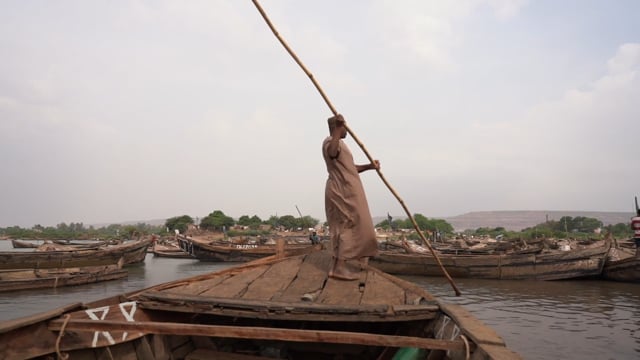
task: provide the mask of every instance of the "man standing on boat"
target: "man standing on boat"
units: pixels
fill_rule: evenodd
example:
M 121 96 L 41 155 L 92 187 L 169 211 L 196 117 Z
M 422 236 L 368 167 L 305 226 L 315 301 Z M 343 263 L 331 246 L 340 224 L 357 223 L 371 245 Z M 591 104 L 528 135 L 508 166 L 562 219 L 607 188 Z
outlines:
M 331 237 L 331 248 L 333 252 L 333 263 L 329 273 L 329 277 L 344 280 L 358 280 L 359 264 L 353 264 L 353 260 L 366 265 L 369 257 L 377 255 L 378 251 L 375 230 L 359 173 L 368 170 L 380 169 L 380 163 L 376 160 L 370 164 L 358 165 L 354 164 L 353 156 L 346 144 L 342 140 L 348 135 L 343 115 L 337 115 L 328 119 L 330 136 L 324 140 L 322 150 L 328 173 L 325 191 L 325 209 Z
M 635 199 L 636 212 L 636 216 L 631 219 L 631 227 L 634 232 L 634 238 L 636 249 L 636 257 L 640 258 L 640 208 L 638 205 L 637 196 Z

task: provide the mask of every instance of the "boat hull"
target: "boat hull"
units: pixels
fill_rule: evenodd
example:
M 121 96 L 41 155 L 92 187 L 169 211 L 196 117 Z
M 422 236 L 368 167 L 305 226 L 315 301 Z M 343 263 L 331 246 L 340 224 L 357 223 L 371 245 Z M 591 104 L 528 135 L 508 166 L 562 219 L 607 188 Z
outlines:
M 602 273 L 602 277 L 607 280 L 626 282 L 640 283 L 640 258 L 636 257 L 630 257 L 625 259 L 614 261 L 608 261 L 605 265 Z
M 142 240 L 126 242 L 126 243 L 98 249 L 84 249 L 24 252 L 10 251 L 0 252 L 0 270 L 13 269 L 38 269 L 57 268 L 80 267 L 103 265 L 107 265 L 117 263 L 122 257 L 124 265 L 138 263 L 144 261 L 147 252 L 147 248 L 151 245 L 151 240 L 146 239 Z
M 525 279 L 540 280 L 561 280 L 597 276 L 601 274 L 609 248 L 608 244 L 602 247 L 592 248 L 562 252 L 530 254 L 469 255 L 457 255 L 442 254 L 437 257 L 452 278 L 502 279 L 515 280 Z M 371 264 L 381 270 L 392 274 L 401 275 L 444 276 L 436 258 L 428 254 L 406 254 L 381 251 L 377 257 L 371 259 Z
M 208 242 L 193 238 L 179 237 L 178 241 L 181 249 L 195 258 L 201 261 L 218 262 L 248 262 L 274 255 L 278 252 L 278 248 L 277 244 L 269 245 L 239 244 L 216 242 Z M 288 244 L 283 246 L 282 251 L 293 252 L 304 251 L 314 246 L 309 244 Z
M 398 354 L 417 353 L 424 357 L 454 359 L 520 359 L 519 355 L 509 350 L 498 335 L 460 306 L 443 303 L 418 286 L 365 265 L 357 281 L 342 281 L 326 277 L 332 257 L 324 251 L 312 251 L 302 255 L 282 257 L 274 256 L 216 272 L 174 281 L 84 305 L 74 304 L 45 313 L 0 324 L 0 343 L 8 345 L 0 348 L 0 359 L 26 359 L 58 356 L 87 359 L 119 358 L 136 359 L 206 359 L 210 358 L 243 359 L 290 358 L 297 359 L 389 359 Z
M 49 288 L 57 288 L 67 286 L 82 285 L 92 283 L 122 279 L 128 276 L 127 270 L 122 269 L 118 266 L 106 266 L 108 267 L 69 269 L 63 269 L 53 272 L 46 271 L 41 273 L 30 270 L 18 270 L 0 271 L 0 292 Z

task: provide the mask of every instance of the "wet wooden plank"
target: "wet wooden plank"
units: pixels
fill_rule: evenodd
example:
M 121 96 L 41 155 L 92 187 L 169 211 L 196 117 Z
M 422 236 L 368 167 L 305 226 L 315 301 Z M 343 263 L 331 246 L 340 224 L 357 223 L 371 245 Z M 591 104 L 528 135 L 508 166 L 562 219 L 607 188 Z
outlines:
M 301 301 L 302 296 L 320 291 L 322 288 L 326 279 L 331 260 L 331 256 L 327 253 L 323 251 L 316 251 L 305 256 L 303 261 L 300 266 L 297 276 L 285 290 L 281 294 L 277 294 L 271 299 L 279 301 L 293 301 L 291 302 Z
M 241 297 L 245 299 L 255 299 L 270 300 L 277 294 L 282 293 L 289 285 L 297 275 L 303 259 L 301 258 L 292 258 L 290 259 L 273 264 L 265 273 L 250 284 L 247 290 Z
M 387 304 L 391 305 L 400 304 L 404 304 L 406 297 L 405 290 L 387 279 L 373 272 L 369 272 L 360 304 Z
M 212 296 L 232 298 L 240 296 L 255 279 L 263 275 L 270 267 L 266 265 L 246 270 L 242 272 L 236 273 L 231 276 L 210 289 L 200 294 L 204 296 Z

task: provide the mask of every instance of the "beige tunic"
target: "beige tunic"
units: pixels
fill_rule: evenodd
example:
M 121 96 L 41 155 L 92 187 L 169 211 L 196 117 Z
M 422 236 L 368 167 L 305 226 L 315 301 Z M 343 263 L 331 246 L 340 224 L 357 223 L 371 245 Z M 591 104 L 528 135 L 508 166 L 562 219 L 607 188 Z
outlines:
M 323 143 L 323 154 L 329 175 L 326 183 L 325 194 L 325 208 L 327 220 L 330 230 L 332 247 L 335 257 L 346 260 L 377 255 L 377 243 L 373 224 L 363 186 L 350 151 L 344 142 L 340 139 L 338 156 L 332 159 L 328 154 L 328 146 L 332 137 L 327 137 Z

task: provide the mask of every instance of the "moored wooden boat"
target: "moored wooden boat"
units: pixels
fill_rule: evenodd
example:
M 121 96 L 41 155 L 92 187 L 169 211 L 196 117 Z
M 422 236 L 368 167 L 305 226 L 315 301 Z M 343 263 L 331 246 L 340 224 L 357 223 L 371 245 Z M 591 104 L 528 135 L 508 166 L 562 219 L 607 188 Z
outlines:
M 68 246 L 72 246 L 76 248 L 98 248 L 102 246 L 109 245 L 109 244 L 114 245 L 118 243 L 110 243 L 106 241 L 81 241 L 59 240 L 52 240 L 52 242 L 59 245 Z
M 217 241 L 210 241 L 197 237 L 178 236 L 178 241 L 181 249 L 201 261 L 226 262 L 246 262 L 274 255 L 278 250 L 278 244 L 239 244 L 228 241 L 227 242 Z M 314 246 L 311 243 L 301 244 L 282 243 L 287 252 L 304 251 Z
M 36 248 L 41 245 L 33 242 L 20 240 L 16 239 L 13 239 L 11 240 L 13 248 Z
M 528 254 L 514 253 L 478 255 L 462 255 L 442 254 L 438 256 L 448 273 L 454 278 L 510 279 L 555 280 L 599 276 L 604 266 L 609 249 L 611 245 L 610 241 L 603 241 L 601 246 L 565 251 L 552 251 Z M 443 276 L 442 272 L 435 258 L 430 253 L 401 253 L 389 251 L 381 251 L 377 257 L 371 259 L 371 264 L 385 272 L 402 275 Z
M 96 249 L 77 249 L 73 248 L 66 250 L 38 251 L 6 251 L 0 252 L 0 269 L 33 269 L 56 268 L 81 267 L 89 266 L 106 265 L 112 264 L 123 258 L 125 265 L 144 261 L 147 249 L 151 243 L 150 238 L 126 242 L 118 245 L 103 247 Z
M 640 257 L 635 256 L 635 253 L 623 248 L 612 248 L 603 269 L 602 274 L 602 279 L 624 282 L 629 282 L 640 283 Z
M 151 249 L 151 251 L 155 257 L 179 258 L 196 259 L 192 255 L 186 252 L 176 245 L 164 245 L 156 243 Z
M 615 261 L 607 262 L 603 270 L 602 276 L 604 279 L 625 282 L 631 282 L 640 283 L 640 258 L 636 257 L 631 257 L 629 258 Z
M 92 359 L 247 359 L 390 359 L 396 355 L 414 353 L 432 359 L 520 359 L 519 355 L 508 349 L 496 333 L 459 306 L 443 303 L 418 286 L 366 266 L 361 272 L 360 280 L 344 282 L 326 277 L 331 257 L 324 251 L 313 251 L 307 254 L 285 257 L 274 256 L 217 272 L 166 283 L 135 292 L 87 304 L 74 304 L 42 314 L 0 323 L 0 342 L 7 345 L 0 348 L 0 359 L 23 359 L 53 357 Z
M 57 288 L 65 286 L 79 285 L 125 278 L 128 274 L 127 270 L 122 269 L 122 259 L 120 261 L 111 265 L 99 266 L 92 266 L 76 268 L 64 268 L 29 270 L 0 270 L 0 292 L 48 288 Z

